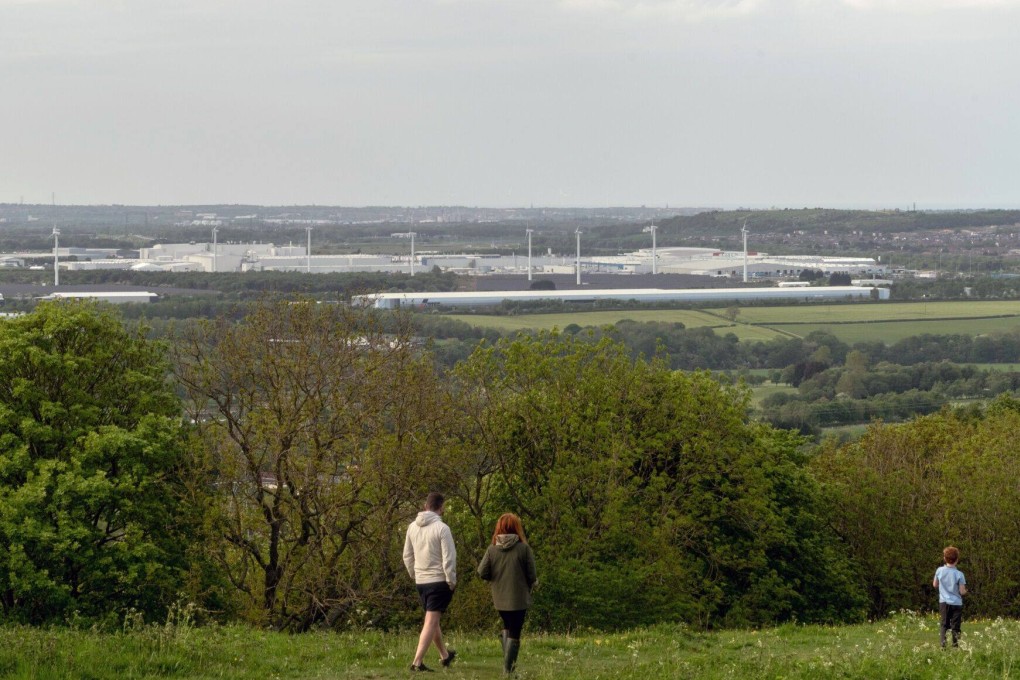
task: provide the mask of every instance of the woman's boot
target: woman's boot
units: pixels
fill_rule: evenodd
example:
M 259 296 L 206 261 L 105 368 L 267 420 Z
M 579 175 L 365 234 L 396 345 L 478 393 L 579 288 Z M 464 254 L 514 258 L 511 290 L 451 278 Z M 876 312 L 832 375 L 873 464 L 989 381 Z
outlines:
M 508 637 L 504 655 L 504 673 L 509 674 L 513 672 L 520 648 L 520 639 L 509 639 Z

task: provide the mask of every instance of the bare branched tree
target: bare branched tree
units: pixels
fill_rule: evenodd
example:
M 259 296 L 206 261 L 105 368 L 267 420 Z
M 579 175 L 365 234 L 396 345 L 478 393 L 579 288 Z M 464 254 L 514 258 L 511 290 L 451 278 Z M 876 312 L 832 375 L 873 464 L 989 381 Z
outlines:
M 211 557 L 221 565 L 253 619 L 281 629 L 304 630 L 321 620 L 339 626 L 388 612 L 404 578 L 400 557 L 403 525 L 429 489 L 453 486 L 454 462 L 446 453 L 448 400 L 428 354 L 413 341 L 407 317 L 344 305 L 294 301 L 257 303 L 243 322 L 209 321 L 183 330 L 176 339 L 174 354 L 177 376 L 186 389 L 201 448 L 200 469 L 210 493 Z

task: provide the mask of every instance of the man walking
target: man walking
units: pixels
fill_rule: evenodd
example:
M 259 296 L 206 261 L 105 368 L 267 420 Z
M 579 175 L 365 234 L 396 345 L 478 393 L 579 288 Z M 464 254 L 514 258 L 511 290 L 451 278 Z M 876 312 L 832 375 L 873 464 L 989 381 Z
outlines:
M 428 672 L 433 670 L 424 665 L 423 658 L 430 645 L 434 642 L 441 657 L 441 664 L 445 667 L 452 663 L 456 655 L 455 651 L 447 649 L 443 643 L 440 622 L 441 614 L 446 611 L 456 587 L 456 551 L 451 530 L 441 519 L 444 509 L 444 498 L 441 494 L 434 492 L 428 495 L 424 509 L 408 527 L 403 554 L 403 560 L 409 574 L 415 581 L 425 614 L 424 621 L 415 656 L 410 669 L 414 672 Z

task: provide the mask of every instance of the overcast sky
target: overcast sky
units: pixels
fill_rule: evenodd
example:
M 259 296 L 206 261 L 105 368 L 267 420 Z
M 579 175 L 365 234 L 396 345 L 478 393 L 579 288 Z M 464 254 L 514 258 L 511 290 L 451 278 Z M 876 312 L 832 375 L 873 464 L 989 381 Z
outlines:
M 0 0 L 0 202 L 69 203 L 177 204 L 186 203 L 461 205 L 880 206 L 1020 206 L 1020 0 L 106 0 Z

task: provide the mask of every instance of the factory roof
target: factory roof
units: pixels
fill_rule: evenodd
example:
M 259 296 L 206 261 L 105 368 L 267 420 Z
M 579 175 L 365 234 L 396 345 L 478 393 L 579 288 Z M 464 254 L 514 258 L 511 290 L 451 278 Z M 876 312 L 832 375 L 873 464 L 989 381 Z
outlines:
M 869 290 L 853 286 L 820 286 L 807 288 L 781 288 L 775 287 L 692 289 L 600 289 L 503 291 L 475 292 L 423 292 L 383 293 L 361 296 L 357 300 L 380 307 L 413 306 L 477 306 L 497 304 L 504 301 L 521 302 L 548 300 L 568 302 L 593 302 L 597 300 L 613 300 L 646 302 L 781 299 L 803 300 L 834 299 L 849 297 L 863 297 L 869 295 Z M 887 296 L 889 291 L 882 291 Z

